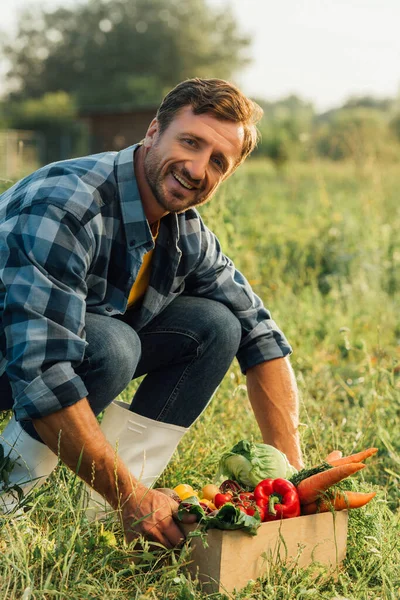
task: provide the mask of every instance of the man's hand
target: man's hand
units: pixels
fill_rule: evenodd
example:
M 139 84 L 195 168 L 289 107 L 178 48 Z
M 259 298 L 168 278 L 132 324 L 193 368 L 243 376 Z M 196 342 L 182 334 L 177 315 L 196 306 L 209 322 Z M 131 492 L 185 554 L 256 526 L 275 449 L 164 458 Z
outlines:
M 178 511 L 178 503 L 174 500 L 166 495 L 156 490 L 152 490 L 140 485 L 139 484 L 122 509 L 122 517 L 125 534 L 126 539 L 128 543 L 140 535 L 140 534 L 152 541 L 157 542 L 163 545 L 167 548 L 172 548 L 178 545 L 186 538 L 174 520 L 173 515 Z
M 141 534 L 170 548 L 179 544 L 185 537 L 173 519 L 173 513 L 177 512 L 178 504 L 174 500 L 159 492 L 147 488 L 136 480 L 105 438 L 86 398 L 77 403 L 45 417 L 34 421 L 34 426 L 44 441 L 55 453 L 59 453 L 61 460 L 76 473 L 79 464 L 78 475 L 104 497 L 115 510 L 122 508 L 122 516 L 127 542 Z

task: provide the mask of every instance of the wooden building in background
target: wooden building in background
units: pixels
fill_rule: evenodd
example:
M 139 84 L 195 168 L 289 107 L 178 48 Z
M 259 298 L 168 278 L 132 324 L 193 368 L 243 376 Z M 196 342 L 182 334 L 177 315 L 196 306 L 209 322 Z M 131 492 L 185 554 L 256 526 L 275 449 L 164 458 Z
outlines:
M 132 108 L 121 106 L 114 107 L 90 108 L 81 110 L 80 117 L 87 127 L 89 139 L 89 149 L 90 153 L 96 153 L 113 150 L 118 151 L 142 140 L 150 123 L 156 114 L 157 107 Z

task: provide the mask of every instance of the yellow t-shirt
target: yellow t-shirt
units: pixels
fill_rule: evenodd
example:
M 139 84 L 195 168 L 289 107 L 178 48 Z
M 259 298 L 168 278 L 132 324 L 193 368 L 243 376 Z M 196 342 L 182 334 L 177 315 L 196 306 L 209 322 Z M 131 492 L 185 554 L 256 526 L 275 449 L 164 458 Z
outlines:
M 127 305 L 128 309 L 133 307 L 144 296 L 149 284 L 151 272 L 151 266 L 154 249 L 147 252 L 144 256 L 143 261 L 135 281 L 130 291 Z M 154 242 L 158 236 L 159 224 L 159 220 L 157 222 L 151 225 L 151 230 Z

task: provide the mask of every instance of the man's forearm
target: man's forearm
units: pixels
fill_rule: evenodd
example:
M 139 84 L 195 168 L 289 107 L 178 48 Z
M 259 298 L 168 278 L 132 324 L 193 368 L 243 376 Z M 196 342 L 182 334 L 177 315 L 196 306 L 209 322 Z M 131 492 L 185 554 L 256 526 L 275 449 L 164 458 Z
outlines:
M 126 467 L 116 455 L 115 451 L 104 436 L 86 398 L 75 404 L 33 422 L 36 429 L 43 440 L 53 452 L 60 455 L 62 461 L 76 473 L 79 467 L 78 475 L 87 483 L 96 489 L 110 504 L 115 509 L 122 505 L 132 494 L 139 492 L 138 485 Z M 144 492 L 146 488 L 142 486 Z
M 293 466 L 300 469 L 303 465 L 299 439 L 298 427 L 299 419 L 299 407 L 297 386 L 294 374 L 288 358 L 279 358 L 274 360 L 262 363 L 251 368 L 246 372 L 248 393 L 250 401 L 264 441 L 284 452 Z
M 62 461 L 75 472 L 79 469 L 78 473 L 80 477 L 102 495 L 114 509 L 122 508 L 121 515 L 127 541 L 131 541 L 139 533 L 170 548 L 180 543 L 184 536 L 172 517 L 178 506 L 175 501 L 158 491 L 149 489 L 135 479 L 121 459 L 116 455 L 115 451 L 105 438 L 92 411 L 86 398 L 71 406 L 35 421 L 34 426 L 43 440 L 53 452 L 59 454 Z

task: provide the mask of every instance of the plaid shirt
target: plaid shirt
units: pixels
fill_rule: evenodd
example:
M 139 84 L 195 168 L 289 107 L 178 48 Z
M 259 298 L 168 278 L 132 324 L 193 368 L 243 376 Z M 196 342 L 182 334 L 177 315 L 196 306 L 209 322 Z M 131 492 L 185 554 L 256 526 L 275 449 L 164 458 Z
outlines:
M 85 311 L 108 316 L 123 314 L 126 310 L 129 293 L 141 265 L 144 254 L 155 246 L 143 209 L 134 173 L 134 146 L 117 153 L 111 152 L 50 164 L 20 181 L 0 196 L 0 375 L 7 371 L 13 392 L 16 419 L 39 419 L 76 402 L 88 394 L 84 384 L 74 370 L 83 360 L 85 352 Z M 214 299 L 228 306 L 240 321 L 243 333 L 237 357 L 243 372 L 253 365 L 290 354 L 290 346 L 244 277 L 221 251 L 217 237 L 205 226 L 197 210 L 190 209 L 180 215 L 168 214 L 161 221 L 153 259 L 150 284 L 140 308 L 132 312 L 131 324 L 138 332 L 181 293 Z

